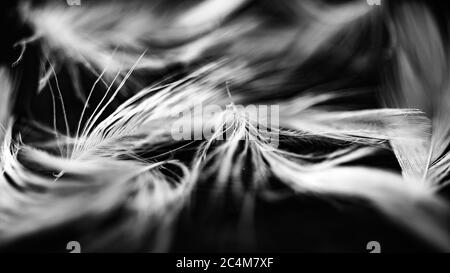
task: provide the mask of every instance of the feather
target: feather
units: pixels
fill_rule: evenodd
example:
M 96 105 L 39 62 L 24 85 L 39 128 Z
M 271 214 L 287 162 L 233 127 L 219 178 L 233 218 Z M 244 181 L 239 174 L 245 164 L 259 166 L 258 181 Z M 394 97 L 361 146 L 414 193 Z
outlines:
M 358 167 L 337 167 L 341 164 L 370 155 L 375 151 L 368 149 L 358 149 L 344 153 L 337 157 L 315 164 L 302 160 L 300 156 L 277 149 L 273 142 L 274 134 L 300 138 L 302 134 L 285 133 L 275 127 L 264 129 L 265 124 L 249 118 L 250 114 L 231 106 L 211 121 L 216 122 L 215 131 L 209 140 L 203 144 L 197 155 L 193 177 L 203 176 L 207 178 L 215 174 L 215 182 L 222 190 L 230 182 L 234 193 L 239 196 L 246 192 L 243 187 L 241 170 L 249 170 L 250 185 L 248 191 L 257 195 L 265 191 L 270 191 L 268 185 L 269 177 L 275 176 L 299 193 L 325 195 L 329 194 L 334 195 L 355 196 L 369 200 L 374 205 L 393 220 L 415 232 L 444 251 L 450 251 L 448 228 L 448 204 L 435 195 L 429 188 L 405 181 L 399 176 L 389 172 Z M 387 140 L 391 136 L 389 132 L 402 131 L 398 128 L 390 129 L 386 125 L 402 126 L 388 119 L 383 119 L 379 112 L 350 113 L 329 113 L 328 117 L 335 116 L 334 121 L 340 121 L 343 126 L 335 126 L 336 135 L 349 135 L 348 128 L 356 127 L 353 122 L 359 125 L 369 123 L 369 130 L 363 127 L 355 133 L 365 137 L 379 139 L 382 131 L 387 131 L 382 139 Z M 392 109 L 396 115 L 385 115 L 400 122 L 404 111 Z M 369 121 L 375 117 L 384 122 L 382 127 Z M 318 136 L 328 136 L 322 131 L 316 131 Z M 228 136 L 225 142 L 220 141 L 224 133 Z M 308 118 L 314 119 L 314 114 L 309 113 Z M 343 137 L 346 141 L 349 137 Z
M 23 47 L 32 42 L 38 42 L 42 50 L 44 65 L 51 62 L 57 71 L 65 67 L 73 74 L 75 64 L 80 64 L 97 75 L 102 71 L 107 79 L 112 79 L 116 73 L 129 70 L 142 53 L 146 52 L 136 69 L 150 71 L 160 71 L 177 64 L 191 64 L 207 57 L 221 58 L 226 57 L 246 63 L 254 64 L 251 69 L 259 75 L 273 74 L 268 78 L 258 80 L 258 87 L 263 88 L 270 82 L 275 83 L 286 79 L 278 73 L 282 69 L 286 71 L 295 69 L 316 54 L 325 50 L 333 39 L 342 36 L 351 37 L 351 33 L 360 31 L 359 24 L 369 20 L 373 9 L 362 3 L 353 3 L 338 5 L 329 5 L 319 4 L 313 1 L 296 1 L 292 8 L 302 19 L 285 26 L 264 24 L 266 18 L 259 16 L 238 17 L 234 20 L 227 20 L 230 15 L 237 12 L 252 1 L 244 0 L 234 0 L 225 2 L 210 0 L 195 5 L 182 12 L 176 10 L 161 14 L 155 12 L 154 3 L 146 4 L 141 1 L 134 1 L 125 5 L 116 2 L 105 4 L 85 4 L 75 9 L 57 5 L 43 5 L 22 8 L 22 18 L 32 26 L 35 33 L 32 37 L 19 42 Z M 41 89 L 52 76 L 49 69 L 43 69 L 41 80 Z M 263 64 L 270 59 L 275 65 Z M 83 94 L 78 91 L 78 97 L 84 98 Z
M 174 161 L 160 162 L 151 164 L 140 161 L 121 160 L 110 157 L 92 157 L 88 159 L 67 159 L 55 156 L 20 143 L 11 146 L 11 129 L 5 140 L 2 157 L 3 173 L 1 180 L 0 222 L 0 241 L 3 245 L 16 239 L 59 227 L 73 222 L 81 231 L 96 228 L 112 214 L 119 209 L 128 211 L 125 217 L 116 225 L 112 226 L 98 234 L 90 231 L 79 240 L 87 242 L 84 246 L 86 251 L 95 251 L 107 245 L 111 247 L 116 244 L 122 247 L 121 251 L 145 248 L 145 249 L 159 252 L 167 249 L 169 243 L 171 226 L 178 212 L 183 206 L 183 199 L 189 188 L 187 168 L 181 163 Z M 45 176 L 26 167 L 18 160 L 18 156 L 24 159 L 27 165 L 33 165 L 52 173 L 54 176 Z M 168 168 L 181 170 L 181 175 L 172 178 L 161 171 Z M 144 242 L 140 239 L 153 233 L 160 234 L 153 236 L 151 240 Z M 10 183 L 5 177 L 10 177 Z
M 337 197 L 367 201 L 393 222 L 442 251 L 450 251 L 449 204 L 436 193 L 438 189 L 448 185 L 450 130 L 448 96 L 448 53 L 432 13 L 420 4 L 403 3 L 387 17 L 382 9 L 375 9 L 362 1 L 334 4 L 317 1 L 288 1 L 207 0 L 199 2 L 168 3 L 133 1 L 127 5 L 117 2 L 84 3 L 76 9 L 50 3 L 22 6 L 20 13 L 24 21 L 31 26 L 33 35 L 17 42 L 22 48 L 20 63 L 27 45 L 35 42 L 38 46 L 40 79 L 38 93 L 48 86 L 52 103 L 54 128 L 12 113 L 13 86 L 9 70 L 0 67 L 0 124 L 6 131 L 0 131 L 0 245 L 10 245 L 33 236 L 39 237 L 55 230 L 74 230 L 85 251 L 168 251 L 178 227 L 179 217 L 203 186 L 211 190 L 212 197 L 199 205 L 208 207 L 229 194 L 240 207 L 240 229 L 252 231 L 254 206 L 259 197 L 271 202 L 280 194 L 275 188 L 280 187 L 300 196 Z M 346 73 L 362 75 L 380 68 L 376 65 L 386 54 L 384 46 L 375 50 L 368 40 L 379 34 L 386 18 L 392 45 L 394 71 L 385 70 L 387 94 L 382 108 L 346 109 L 333 107 L 333 100 L 366 98 L 368 88 L 356 87 L 351 94 L 341 89 L 352 80 Z M 385 170 L 358 166 L 358 162 L 381 151 L 392 152 L 398 159 L 403 175 Z M 62 96 L 63 79 L 74 86 L 75 96 L 83 101 L 76 124 L 71 124 Z M 83 72 L 93 73 L 98 78 L 86 89 L 81 79 Z M 155 83 L 160 74 L 181 63 L 182 68 Z M 59 115 L 64 117 L 65 132 L 59 132 L 55 126 Z M 332 146 L 332 150 L 315 149 L 313 141 Z M 322 72 L 328 70 L 338 78 L 332 83 Z M 106 86 L 103 94 L 95 94 L 98 83 Z M 53 78 L 56 83 L 56 95 L 50 83 Z M 327 69 L 320 67 L 324 58 L 327 62 Z M 132 91 L 118 99 L 124 89 Z M 135 77 L 138 70 L 145 79 Z M 360 47 L 361 40 L 370 45 Z
M 449 166 L 447 148 L 450 143 L 450 127 L 448 117 L 450 112 L 448 82 L 446 78 L 449 71 L 448 64 L 448 52 L 444 47 L 442 38 L 436 23 L 430 11 L 420 4 L 403 4 L 397 15 L 391 19 L 390 29 L 394 41 L 395 61 L 394 75 L 389 79 L 388 88 L 392 91 L 390 95 L 385 95 L 386 103 L 390 106 L 415 108 L 424 111 L 431 121 L 421 124 L 413 123 L 405 129 L 411 135 L 411 139 L 407 141 L 390 141 L 406 175 L 414 177 L 419 181 L 424 181 L 434 188 L 447 183 L 445 177 L 448 172 Z
M 58 227 L 70 222 L 76 222 L 80 229 L 98 225 L 116 210 L 123 209 L 128 210 L 126 218 L 100 236 L 96 235 L 92 243 L 85 246 L 86 251 L 92 251 L 116 244 L 121 247 L 126 245 L 130 250 L 144 248 L 156 252 L 165 251 L 170 243 L 172 224 L 192 189 L 189 169 L 183 164 L 175 160 L 149 162 L 135 155 L 142 145 L 150 143 L 155 140 L 155 134 L 151 134 L 154 128 L 165 134 L 170 133 L 170 127 L 157 128 L 163 121 L 167 123 L 176 118 L 176 113 L 197 103 L 212 102 L 221 96 L 206 87 L 217 64 L 213 64 L 193 73 L 185 78 L 168 85 L 144 89 L 125 102 L 100 123 L 95 124 L 105 105 L 98 107 L 99 111 L 93 113 L 80 136 L 74 138 L 56 133 L 59 140 L 47 143 L 45 149 L 51 151 L 52 145 L 58 145 L 59 151 L 66 151 L 59 155 L 18 142 L 12 143 L 11 126 L 3 145 L 2 162 L 3 174 L 1 184 L 5 195 L 0 204 L 0 217 L 5 220 L 0 226 L 0 242 L 9 243 L 18 238 Z M 151 241 L 142 243 L 142 238 L 153 232 Z M 133 235 L 122 242 L 123 234 L 129 233 Z M 54 175 L 49 177 L 39 174 L 43 171 Z M 40 172 L 35 171 L 26 166 L 35 166 Z M 167 174 L 162 170 L 170 171 L 172 175 Z M 94 236 L 90 232 L 85 236 Z M 211 82 L 213 88 L 217 83 Z M 114 93 L 119 91 L 120 85 Z M 82 239 L 88 241 L 90 237 Z
M 160 69 L 178 60 L 168 54 L 161 55 L 161 51 L 154 47 L 159 44 L 175 44 L 192 39 L 216 25 L 246 2 L 242 0 L 230 1 L 220 9 L 215 9 L 214 13 L 204 11 L 217 6 L 218 1 L 205 1 L 180 14 L 167 14 L 165 18 L 153 12 L 152 5 L 141 1 L 136 1 L 125 4 L 117 2 L 109 4 L 85 4 L 76 9 L 69 9 L 61 5 L 45 5 L 38 7 L 23 7 L 21 12 L 26 22 L 30 22 L 35 31 L 33 38 L 25 42 L 42 39 L 44 54 L 48 57 L 63 55 L 71 61 L 99 69 L 107 67 L 110 73 L 114 74 L 118 71 L 129 69 L 140 54 L 153 46 L 148 55 L 144 58 L 139 67 L 150 69 Z M 114 60 L 108 65 L 111 61 L 113 55 Z
M 366 199 L 397 223 L 418 234 L 443 251 L 448 252 L 450 248 L 449 228 L 447 219 L 449 219 L 448 204 L 427 188 L 415 183 L 409 183 L 397 175 L 384 171 L 355 167 L 336 167 L 313 172 L 304 172 L 302 168 L 279 158 L 268 160 L 277 176 L 301 193 L 319 194 L 324 195 L 328 194 L 361 197 Z
M 345 112 L 317 110 L 294 114 L 289 112 L 281 113 L 282 125 L 289 128 L 301 130 L 328 138 L 351 142 L 374 145 L 380 145 L 390 140 L 401 142 L 406 140 L 411 141 L 411 133 L 426 133 L 425 129 L 428 124 L 428 119 L 422 116 L 420 111 L 405 109 L 376 109 L 372 110 L 348 111 Z M 417 125 L 420 127 L 407 127 L 409 125 Z M 406 130 L 403 128 L 408 128 L 411 130 Z M 283 105 L 280 110 L 283 111 Z
M 12 80 L 10 74 L 6 68 L 0 66 L 0 141 L 2 141 L 5 132 L 9 121 L 11 117 L 11 113 L 13 100 L 13 85 Z

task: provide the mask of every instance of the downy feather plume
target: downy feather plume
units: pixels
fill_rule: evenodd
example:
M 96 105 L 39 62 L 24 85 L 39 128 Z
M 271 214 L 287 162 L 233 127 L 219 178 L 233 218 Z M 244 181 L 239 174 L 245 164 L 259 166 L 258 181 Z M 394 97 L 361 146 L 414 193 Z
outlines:
M 392 19 L 390 26 L 391 30 L 394 50 L 393 76 L 389 77 L 391 94 L 385 96 L 386 103 L 391 106 L 419 109 L 424 112 L 421 122 L 411 122 L 403 129 L 411 136 L 409 141 L 398 141 L 393 139 L 391 143 L 405 175 L 425 184 L 436 190 L 449 182 L 447 176 L 450 165 L 448 152 L 450 131 L 449 123 L 450 106 L 449 102 L 450 94 L 449 83 L 447 78 L 449 73 L 449 53 L 444 44 L 442 35 L 431 13 L 427 8 L 417 4 L 404 5 Z M 430 119 L 425 121 L 425 114 Z
M 11 104 L 13 97 L 13 84 L 11 76 L 9 71 L 4 67 L 0 67 L 0 141 L 2 141 L 11 115 Z

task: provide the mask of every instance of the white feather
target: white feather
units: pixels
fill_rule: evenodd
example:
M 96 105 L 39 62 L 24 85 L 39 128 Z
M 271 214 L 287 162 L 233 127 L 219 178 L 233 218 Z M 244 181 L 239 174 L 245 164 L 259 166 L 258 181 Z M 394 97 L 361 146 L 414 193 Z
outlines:
M 395 52 L 395 62 L 394 75 L 390 79 L 389 91 L 392 93 L 386 95 L 386 103 L 391 106 L 415 108 L 424 111 L 431 120 L 422 124 L 414 123 L 404 130 L 412 137 L 407 141 L 392 141 L 391 143 L 406 175 L 424 181 L 434 187 L 448 183 L 444 179 L 450 167 L 449 157 L 446 150 L 450 143 L 450 92 L 447 77 L 449 70 L 449 56 L 448 51 L 444 46 L 442 36 L 430 11 L 422 5 L 409 3 L 402 5 L 398 12 L 391 20 L 390 28 Z

